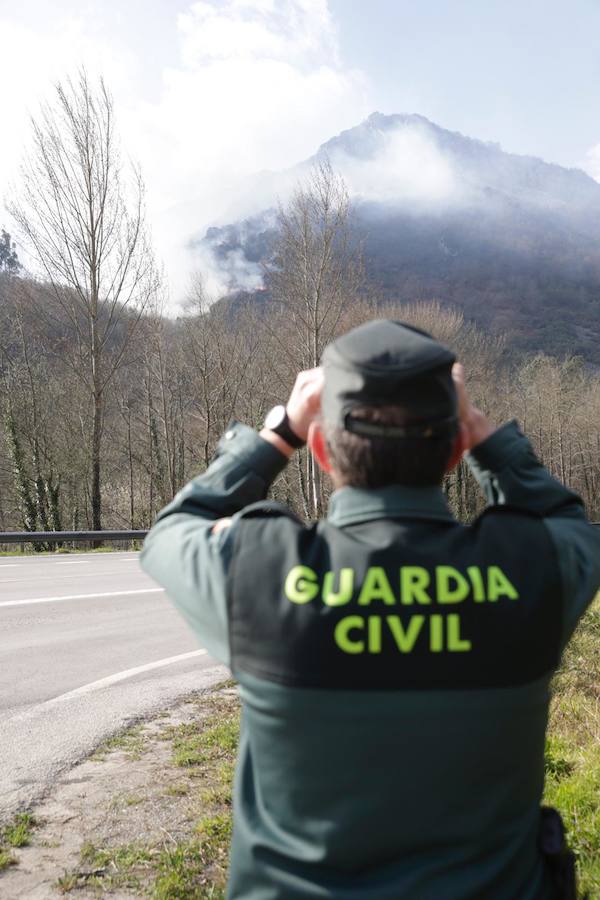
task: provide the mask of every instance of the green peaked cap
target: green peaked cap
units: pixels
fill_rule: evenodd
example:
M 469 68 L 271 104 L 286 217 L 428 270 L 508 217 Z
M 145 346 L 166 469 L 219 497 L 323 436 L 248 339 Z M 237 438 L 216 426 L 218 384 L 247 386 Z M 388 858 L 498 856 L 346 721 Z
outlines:
M 456 429 L 457 397 L 451 371 L 456 358 L 453 352 L 433 339 L 427 332 L 398 321 L 381 319 L 371 321 L 351 330 L 328 345 L 323 354 L 322 362 L 325 377 L 321 411 L 327 422 L 366 436 L 440 436 Z M 351 415 L 357 407 L 400 405 L 407 413 L 405 426 L 398 427 L 368 422 Z

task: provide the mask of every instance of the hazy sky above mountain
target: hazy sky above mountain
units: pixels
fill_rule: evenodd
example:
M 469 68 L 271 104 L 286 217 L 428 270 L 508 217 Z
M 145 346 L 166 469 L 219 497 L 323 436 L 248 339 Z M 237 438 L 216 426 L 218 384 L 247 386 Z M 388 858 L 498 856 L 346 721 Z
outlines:
M 284 169 L 311 155 L 318 145 L 341 130 L 357 124 L 372 111 L 420 113 L 443 127 L 485 140 L 498 141 L 506 151 L 535 155 L 568 166 L 584 166 L 600 180 L 600 0 L 504 0 L 490 4 L 475 0 L 261 0 L 127 0 L 18 0 L 0 0 L 0 82 L 3 86 L 0 152 L 0 197 L 14 180 L 29 129 L 28 118 L 51 93 L 53 81 L 72 75 L 83 62 L 91 74 L 103 72 L 114 95 L 120 133 L 125 150 L 141 162 L 148 188 L 149 215 L 158 252 L 164 259 L 174 298 L 182 296 L 193 264 L 186 243 L 213 222 L 223 222 L 252 207 L 244 180 L 255 171 Z M 0 214 L 0 223 L 10 224 L 7 214 Z

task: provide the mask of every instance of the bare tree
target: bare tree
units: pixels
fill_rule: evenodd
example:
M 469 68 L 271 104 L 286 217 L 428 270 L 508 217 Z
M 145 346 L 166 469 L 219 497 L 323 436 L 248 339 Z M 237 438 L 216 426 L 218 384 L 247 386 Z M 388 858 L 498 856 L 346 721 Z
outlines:
M 284 379 L 291 384 L 292 376 L 300 369 L 312 368 L 319 364 L 323 350 L 338 332 L 343 312 L 358 296 L 362 283 L 362 268 L 360 247 L 352 227 L 349 194 L 343 179 L 334 171 L 329 161 L 325 159 L 315 165 L 306 183 L 299 185 L 287 206 L 279 210 L 279 234 L 272 265 L 268 274 L 268 286 L 285 326 L 277 328 L 281 343 L 283 365 L 288 364 Z M 299 469 L 301 489 L 306 496 L 305 508 L 308 515 L 321 515 L 323 502 L 319 472 L 311 455 L 305 457 L 306 475 Z
M 268 274 L 268 285 L 275 302 L 283 308 L 290 329 L 296 334 L 294 343 L 298 350 L 293 365 L 308 368 L 318 366 L 323 348 L 336 334 L 343 310 L 357 297 L 362 279 L 360 248 L 352 227 L 349 195 L 343 179 L 336 174 L 328 160 L 323 160 L 313 168 L 306 183 L 299 185 L 287 206 L 279 211 L 279 237 L 276 245 L 273 264 Z
M 101 469 L 105 392 L 123 361 L 130 339 L 149 300 L 157 286 L 157 276 L 145 226 L 144 187 L 139 170 L 134 166 L 122 166 L 115 131 L 112 99 L 102 78 L 94 88 L 83 70 L 76 80 L 57 84 L 54 103 L 44 106 L 38 119 L 32 119 L 33 145 L 21 168 L 21 183 L 8 207 L 43 275 L 50 284 L 63 318 L 71 333 L 72 354 L 66 359 L 85 386 L 91 406 L 89 434 L 91 516 L 93 529 L 100 529 L 102 508 Z

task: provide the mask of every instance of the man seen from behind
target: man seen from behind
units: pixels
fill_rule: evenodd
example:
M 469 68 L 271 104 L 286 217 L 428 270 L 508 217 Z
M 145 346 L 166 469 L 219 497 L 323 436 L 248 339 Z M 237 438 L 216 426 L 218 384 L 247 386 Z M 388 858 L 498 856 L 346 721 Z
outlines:
M 160 515 L 144 544 L 143 567 L 162 585 L 213 657 L 229 666 L 239 684 L 243 713 L 234 795 L 234 823 L 228 897 L 249 900 L 476 900 L 547 900 L 568 895 L 539 841 L 549 683 L 564 647 L 600 584 L 600 536 L 587 521 L 580 498 L 548 474 L 514 421 L 496 429 L 467 399 L 462 369 L 451 352 L 422 331 L 392 320 L 374 320 L 349 332 L 327 346 L 322 367 L 299 374 L 287 406 L 273 409 L 260 433 L 237 422 L 224 435 L 209 469 L 186 486 Z M 322 469 L 329 473 L 335 488 L 326 519 L 307 525 L 285 506 L 264 500 L 268 490 L 295 451 L 306 442 Z M 488 502 L 484 513 L 469 526 L 456 521 L 446 503 L 441 479 L 464 455 Z

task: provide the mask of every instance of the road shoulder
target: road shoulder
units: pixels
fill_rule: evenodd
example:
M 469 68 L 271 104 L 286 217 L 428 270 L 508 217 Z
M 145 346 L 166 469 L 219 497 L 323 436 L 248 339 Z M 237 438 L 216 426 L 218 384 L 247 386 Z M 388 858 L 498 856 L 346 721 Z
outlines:
M 103 896 L 126 897 L 222 896 L 226 880 L 227 854 L 230 832 L 231 786 L 239 716 L 237 690 L 227 681 L 216 687 L 189 695 L 162 712 L 140 722 L 100 746 L 94 753 L 62 776 L 47 796 L 30 811 L 35 822 L 27 846 L 9 850 L 16 863 L 0 871 L 0 893 L 4 900 L 39 900 L 69 894 L 82 898 Z

